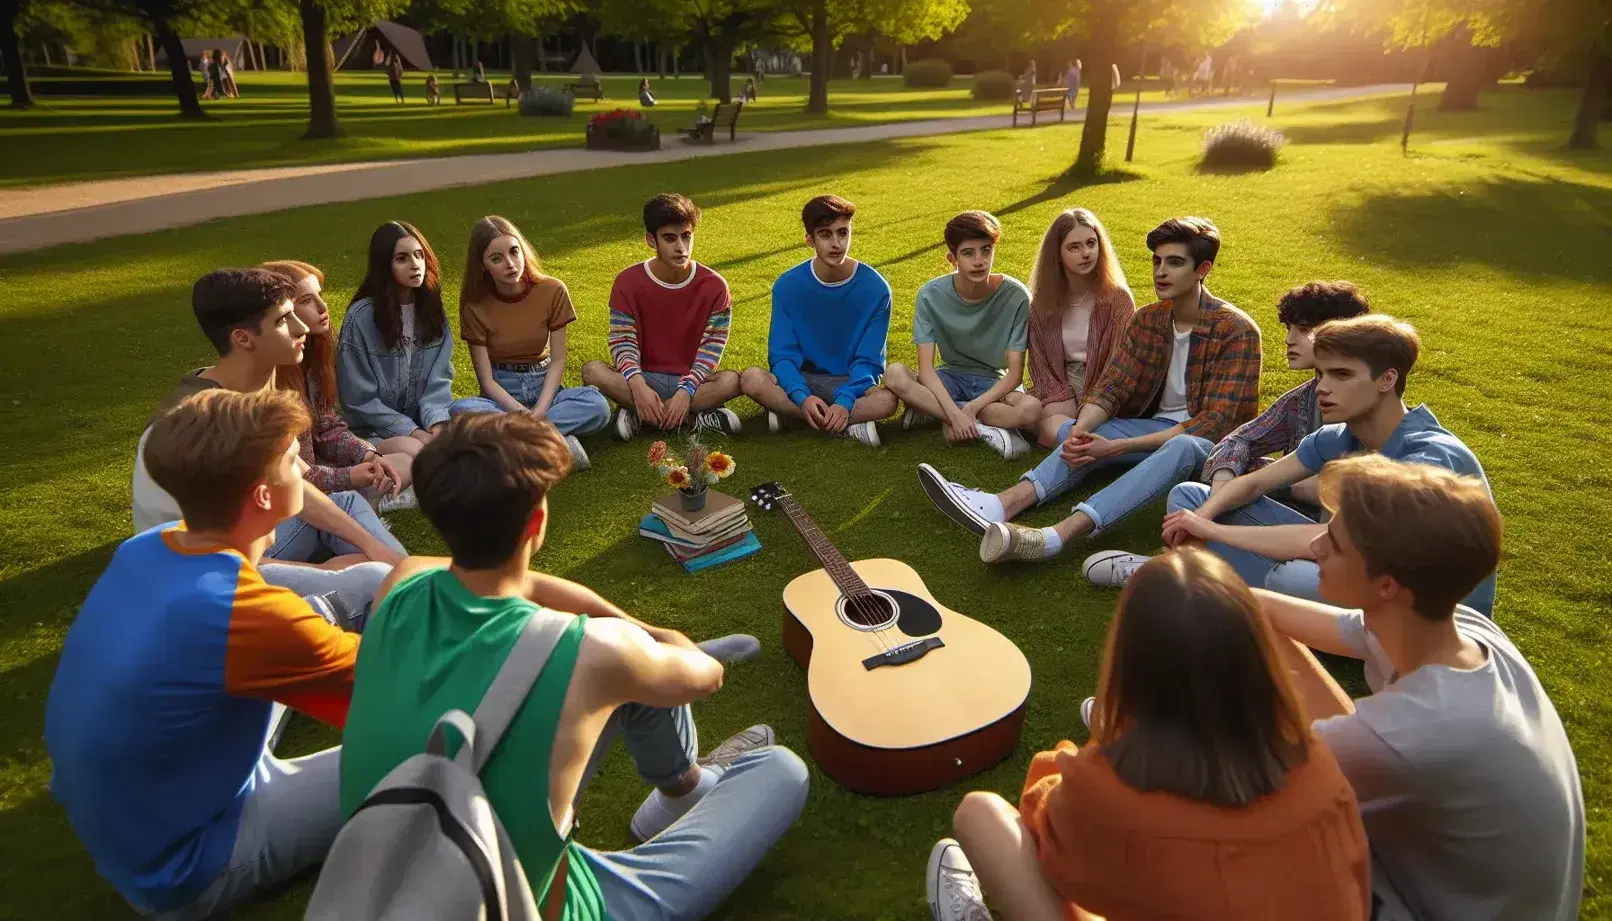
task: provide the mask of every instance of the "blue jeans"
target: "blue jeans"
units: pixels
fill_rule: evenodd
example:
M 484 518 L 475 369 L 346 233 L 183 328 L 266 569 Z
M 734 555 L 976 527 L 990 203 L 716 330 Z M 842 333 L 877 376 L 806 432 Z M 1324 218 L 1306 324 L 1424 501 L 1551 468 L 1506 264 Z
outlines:
M 1310 560 L 1275 560 L 1244 550 L 1212 541 L 1206 547 L 1230 563 L 1249 586 L 1312 600 L 1320 600 L 1318 565 Z M 1314 520 L 1265 495 L 1240 508 L 1228 512 L 1215 519 L 1220 523 L 1237 526 L 1259 526 L 1315 524 Z M 1197 510 L 1209 499 L 1210 487 L 1200 483 L 1182 483 L 1171 490 L 1166 505 L 1170 512 L 1185 509 Z
M 264 554 L 265 559 L 299 562 L 320 562 L 331 557 L 363 553 L 361 549 L 347 541 L 319 530 L 298 516 L 280 523 L 275 530 L 275 541 Z M 330 494 L 329 498 L 367 532 L 400 555 L 407 555 L 407 551 L 391 533 L 368 502 L 357 491 L 344 491 Z
M 1156 451 L 1132 453 L 1105 459 L 1077 468 L 1070 467 L 1061 457 L 1061 444 L 1075 423 L 1070 421 L 1061 426 L 1058 435 L 1060 442 L 1036 468 L 1022 476 L 1035 487 L 1038 504 L 1044 503 L 1069 490 L 1094 471 L 1121 466 L 1132 467 L 1116 480 L 1076 506 L 1074 510 L 1089 515 L 1097 532 L 1112 526 L 1127 515 L 1152 501 L 1175 485 L 1186 482 L 1197 474 L 1213 446 L 1205 439 L 1183 434 L 1173 437 Z M 1109 439 L 1140 437 L 1169 429 L 1177 423 L 1155 419 L 1114 419 L 1097 427 L 1093 433 Z
M 774 746 L 747 752 L 732 763 L 713 787 L 689 811 L 658 836 L 627 851 L 605 852 L 583 847 L 582 852 L 602 890 L 608 916 L 615 921 L 659 921 L 704 918 L 741 884 L 800 815 L 808 791 L 809 773 L 800 758 L 786 748 Z M 627 703 L 612 715 L 584 774 L 584 789 L 618 735 L 622 736 L 637 771 L 644 780 L 659 785 L 678 778 L 697 758 L 699 739 L 688 707 L 659 708 Z
M 562 435 L 586 435 L 601 431 L 609 424 L 610 409 L 607 399 L 594 387 L 560 388 L 556 393 L 546 416 Z M 517 372 L 494 366 L 493 378 L 509 395 L 528 408 L 534 406 L 540 398 L 547 374 L 547 369 L 525 372 Z M 503 406 L 484 396 L 456 399 L 449 407 L 450 417 L 465 413 L 506 412 Z

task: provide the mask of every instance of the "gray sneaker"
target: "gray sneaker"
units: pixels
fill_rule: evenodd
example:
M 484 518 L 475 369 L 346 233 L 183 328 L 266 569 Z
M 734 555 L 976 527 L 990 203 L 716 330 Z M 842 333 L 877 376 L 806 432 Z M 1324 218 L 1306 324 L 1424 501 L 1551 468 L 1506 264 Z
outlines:
M 937 842 L 931 852 L 926 875 L 926 896 L 934 921 L 992 921 L 975 873 L 957 840 L 946 838 Z
M 617 438 L 623 442 L 631 440 L 639 429 L 639 422 L 635 412 L 625 407 L 618 409 L 614 426 Z
M 564 440 L 573 461 L 573 472 L 582 472 L 591 469 L 591 462 L 589 457 L 579 440 L 575 436 L 567 435 Z
M 1030 446 L 1024 437 L 1014 430 L 979 423 L 976 427 L 978 431 L 980 440 L 984 442 L 999 453 L 1006 460 L 1013 460 L 1029 452 Z
M 1089 581 L 1096 586 L 1114 588 L 1123 587 L 1134 572 L 1151 558 L 1147 556 L 1114 550 L 1108 550 L 1092 554 L 1083 562 L 1082 571 Z
M 776 737 L 773 728 L 763 723 L 750 727 L 727 739 L 697 761 L 703 767 L 728 767 L 741 756 L 751 751 L 776 744 Z
M 383 514 L 400 510 L 418 508 L 418 502 L 412 484 L 410 487 L 394 495 L 387 495 L 380 498 L 376 508 L 377 512 Z
M 881 442 L 874 422 L 867 422 L 850 424 L 845 431 L 845 435 L 862 444 L 876 448 L 880 446 Z
M 915 428 L 931 424 L 937 421 L 935 417 L 909 408 L 903 415 L 901 421 L 901 427 L 903 431 L 909 431 Z

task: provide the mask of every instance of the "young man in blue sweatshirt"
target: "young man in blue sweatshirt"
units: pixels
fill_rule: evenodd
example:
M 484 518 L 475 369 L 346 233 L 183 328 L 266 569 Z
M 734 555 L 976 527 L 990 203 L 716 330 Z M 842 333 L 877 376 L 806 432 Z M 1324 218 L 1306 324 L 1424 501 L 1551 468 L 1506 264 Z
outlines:
M 812 198 L 803 208 L 802 220 L 815 257 L 786 271 L 773 285 L 768 357 L 771 370 L 753 366 L 741 374 L 742 391 L 767 410 L 769 431 L 780 432 L 785 420 L 804 421 L 810 428 L 831 435 L 846 435 L 872 447 L 881 444 L 874 423 L 894 414 L 898 400 L 893 393 L 877 386 L 884 372 L 892 296 L 890 286 L 873 268 L 848 257 L 855 204 L 835 195 Z

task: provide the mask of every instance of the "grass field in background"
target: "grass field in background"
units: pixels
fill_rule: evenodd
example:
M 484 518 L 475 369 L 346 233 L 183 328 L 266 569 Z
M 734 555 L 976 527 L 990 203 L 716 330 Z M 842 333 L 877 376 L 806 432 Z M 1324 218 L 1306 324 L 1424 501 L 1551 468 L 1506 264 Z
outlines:
M 648 195 L 675 188 L 703 206 L 695 257 L 726 275 L 736 307 L 724 368 L 764 362 L 770 283 L 807 254 L 797 213 L 807 197 L 833 191 L 859 204 L 852 254 L 880 270 L 896 292 L 888 358 L 909 362 L 913 293 L 924 280 L 947 271 L 940 228 L 958 209 L 988 208 L 1004 221 L 998 268 L 1022 279 L 1051 216 L 1073 204 L 1092 208 L 1107 222 L 1130 278 L 1147 291 L 1145 232 L 1164 218 L 1188 212 L 1213 218 L 1226 240 L 1209 287 L 1251 313 L 1266 333 L 1264 401 L 1303 381 L 1283 364 L 1273 304 L 1286 287 L 1314 278 L 1356 280 L 1380 310 L 1411 320 L 1425 341 L 1407 396 L 1430 407 L 1484 462 L 1506 525 L 1496 618 L 1534 663 L 1568 728 L 1582 774 L 1590 824 L 1584 918 L 1612 918 L 1612 677 L 1607 660 L 1612 489 L 1606 416 L 1612 360 L 1608 244 L 1612 237 L 1612 153 L 1563 153 L 1573 94 L 1509 92 L 1484 96 L 1480 113 L 1421 113 L 1411 156 L 1396 147 L 1405 99 L 1279 109 L 1275 121 L 1294 141 L 1274 171 L 1231 177 L 1195 169 L 1201 133 L 1233 112 L 1146 119 L 1132 170 L 1082 188 L 1055 178 L 1073 161 L 1079 127 L 978 133 L 619 168 L 262 215 L 0 258 L 0 319 L 0 631 L 0 917 L 74 920 L 133 917 L 95 871 L 49 791 L 42 713 L 63 635 L 90 585 L 130 526 L 130 471 L 136 441 L 151 409 L 180 374 L 212 358 L 188 310 L 191 281 L 212 268 L 294 257 L 321 265 L 337 318 L 360 277 L 367 238 L 378 222 L 402 217 L 422 228 L 439 255 L 453 312 L 469 225 L 483 214 L 501 212 L 528 231 L 548 271 L 567 282 L 581 316 L 570 335 L 569 383 L 584 360 L 605 357 L 606 298 L 614 272 L 646 255 L 638 211 Z M 848 794 L 817 771 L 803 819 L 719 914 L 722 919 L 924 919 L 923 862 L 963 792 L 976 786 L 1015 796 L 1030 755 L 1066 736 L 1083 741 L 1077 703 L 1092 690 L 1114 596 L 1082 580 L 1077 563 L 1097 548 L 1156 549 L 1161 508 L 1150 508 L 1050 565 L 983 566 L 972 536 L 948 524 L 922 497 L 913 469 L 924 460 L 965 483 L 1006 486 L 1025 468 L 976 445 L 949 449 L 935 430 L 906 433 L 886 424 L 880 450 L 796 433 L 769 437 L 755 407 L 741 402 L 747 431 L 728 445 L 738 464 L 731 492 L 776 479 L 792 490 L 849 559 L 892 556 L 913 564 L 941 603 L 994 626 L 1024 649 L 1036 676 L 1022 743 L 1008 762 L 951 789 L 889 801 Z M 638 616 L 703 638 L 742 630 L 762 637 L 762 658 L 730 670 L 726 688 L 695 710 L 705 746 L 760 720 L 804 754 L 805 679 L 780 646 L 783 585 L 816 564 L 784 518 L 754 512 L 763 551 L 747 562 L 685 576 L 634 527 L 660 486 L 643 459 L 649 441 L 593 440 L 594 469 L 559 484 L 540 568 L 590 584 Z M 582 806 L 583 841 L 605 848 L 628 846 L 627 820 L 645 792 L 618 749 Z M 232 916 L 259 921 L 300 919 L 310 882 Z M 399 537 L 416 552 L 444 551 L 417 511 L 390 517 Z M 290 738 L 293 753 L 336 742 L 336 734 L 300 720 Z M 472 393 L 475 378 L 460 348 L 455 393 Z M 1044 525 L 1066 513 L 1062 502 L 1027 517 Z

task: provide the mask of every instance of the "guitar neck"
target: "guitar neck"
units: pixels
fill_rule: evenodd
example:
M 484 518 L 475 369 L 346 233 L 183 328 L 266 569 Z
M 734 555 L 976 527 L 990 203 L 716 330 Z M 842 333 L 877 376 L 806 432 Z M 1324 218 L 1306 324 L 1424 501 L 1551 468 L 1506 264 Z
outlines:
M 795 527 L 826 571 L 845 595 L 858 595 L 868 593 L 870 589 L 800 504 L 791 495 L 781 498 L 781 505 Z

